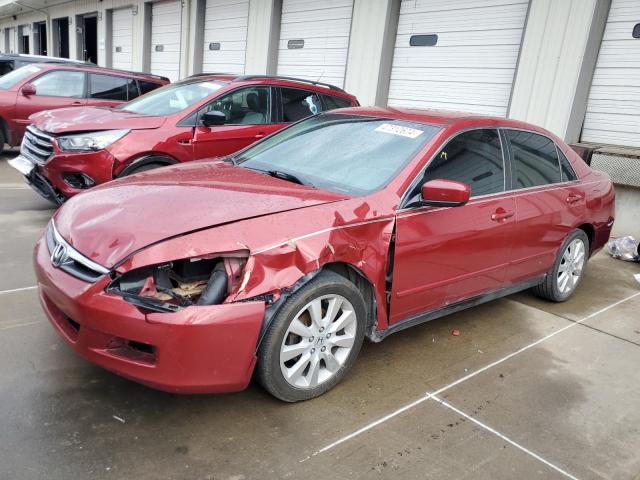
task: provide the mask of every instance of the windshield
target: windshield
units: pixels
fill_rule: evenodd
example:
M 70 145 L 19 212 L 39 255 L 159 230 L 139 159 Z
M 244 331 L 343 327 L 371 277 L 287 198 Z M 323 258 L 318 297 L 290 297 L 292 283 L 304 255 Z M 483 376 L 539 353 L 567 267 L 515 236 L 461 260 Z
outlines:
M 122 110 L 138 114 L 156 116 L 170 115 L 181 111 L 195 104 L 220 89 L 223 85 L 219 83 L 207 81 L 196 82 L 173 84 L 165 86 L 153 91 L 117 108 Z
M 406 121 L 344 114 L 330 113 L 311 117 L 288 128 L 243 151 L 234 160 L 243 167 L 266 172 L 284 179 L 287 175 L 305 184 L 331 191 L 353 195 L 364 195 L 380 189 L 394 177 L 439 130 L 436 126 Z
M 32 64 L 30 64 L 14 70 L 1 77 L 0 78 L 0 89 L 5 90 L 11 88 L 15 85 L 31 75 L 40 71 L 42 67 Z

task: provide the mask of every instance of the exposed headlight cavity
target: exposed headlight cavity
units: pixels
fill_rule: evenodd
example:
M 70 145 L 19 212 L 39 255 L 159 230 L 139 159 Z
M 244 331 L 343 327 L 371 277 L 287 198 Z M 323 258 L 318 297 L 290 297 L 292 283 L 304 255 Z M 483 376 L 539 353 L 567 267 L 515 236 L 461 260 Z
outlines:
M 106 291 L 123 296 L 128 302 L 145 309 L 162 312 L 170 312 L 193 305 L 213 305 L 222 303 L 239 283 L 241 279 L 241 273 L 247 258 L 248 254 L 241 253 L 227 256 L 214 256 L 180 260 L 133 270 L 114 279 Z
M 57 142 L 60 149 L 67 151 L 95 151 L 104 149 L 122 138 L 131 131 L 123 128 L 123 130 L 112 130 L 61 136 L 57 138 Z

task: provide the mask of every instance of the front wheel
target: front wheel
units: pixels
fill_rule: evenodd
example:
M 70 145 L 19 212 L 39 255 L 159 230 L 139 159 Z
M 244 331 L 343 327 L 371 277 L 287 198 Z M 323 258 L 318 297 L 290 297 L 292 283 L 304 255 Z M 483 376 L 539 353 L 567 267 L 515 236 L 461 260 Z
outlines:
M 324 393 L 339 383 L 354 363 L 363 342 L 366 310 L 362 296 L 354 284 L 336 273 L 326 271 L 321 273 L 286 300 L 275 316 L 261 344 L 258 353 L 257 378 L 266 390 L 281 400 L 292 402 L 311 399 Z
M 534 289 L 535 293 L 542 298 L 556 302 L 561 302 L 566 300 L 574 293 L 584 274 L 588 258 L 589 246 L 589 239 L 583 230 L 576 229 L 566 238 L 558 252 L 556 260 L 547 274 L 545 281 Z

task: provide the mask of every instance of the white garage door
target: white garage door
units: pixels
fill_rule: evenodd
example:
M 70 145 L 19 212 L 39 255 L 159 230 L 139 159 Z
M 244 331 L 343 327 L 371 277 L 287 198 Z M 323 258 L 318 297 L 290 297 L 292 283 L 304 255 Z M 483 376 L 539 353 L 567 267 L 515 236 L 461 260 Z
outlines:
M 528 0 L 461 0 L 454 2 L 447 0 L 402 0 L 391 77 L 388 103 L 393 106 L 467 111 L 477 113 L 504 116 L 507 111 L 527 13 Z
M 133 70 L 133 47 L 132 43 L 133 33 L 133 16 L 131 7 L 126 9 L 114 10 L 112 16 L 112 67 L 116 69 Z
M 151 49 L 151 73 L 168 77 L 172 81 L 179 80 L 180 64 L 181 38 L 181 26 L 182 6 L 180 1 L 170 0 L 153 3 L 152 8 Z
M 213 72 L 244 74 L 249 7 L 249 0 L 206 0 L 206 6 L 204 36 L 203 72 Z
M 634 27 L 640 23 L 640 0 L 613 0 L 606 25 L 602 43 L 600 49 L 589 95 L 582 137 L 583 141 L 634 147 L 640 147 L 640 38 L 634 38 Z M 635 30 L 636 36 L 640 37 L 640 25 Z
M 283 0 L 280 39 L 278 53 L 278 61 L 277 74 L 287 76 L 292 76 L 326 82 L 342 87 L 344 83 L 353 5 L 353 0 Z

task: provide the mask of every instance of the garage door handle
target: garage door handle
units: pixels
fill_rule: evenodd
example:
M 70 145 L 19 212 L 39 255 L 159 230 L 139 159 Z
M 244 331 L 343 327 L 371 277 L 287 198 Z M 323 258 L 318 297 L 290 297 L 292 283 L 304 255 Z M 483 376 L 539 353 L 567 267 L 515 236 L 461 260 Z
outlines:
M 578 202 L 584 198 L 580 195 L 576 194 L 568 194 L 570 195 L 566 198 L 566 202 L 570 204 Z
M 507 219 L 513 216 L 515 212 L 511 211 L 507 211 L 501 208 L 499 208 L 496 212 L 492 214 L 491 219 L 491 220 L 499 222 Z

